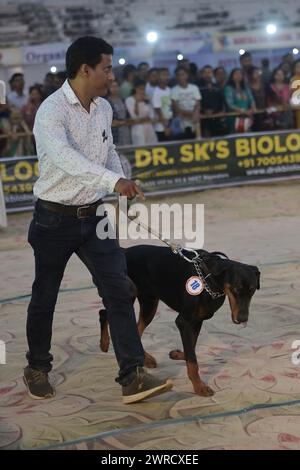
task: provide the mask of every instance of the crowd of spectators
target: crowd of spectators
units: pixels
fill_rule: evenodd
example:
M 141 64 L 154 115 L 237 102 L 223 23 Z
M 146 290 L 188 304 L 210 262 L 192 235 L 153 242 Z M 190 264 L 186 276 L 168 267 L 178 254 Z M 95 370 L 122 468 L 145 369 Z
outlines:
M 240 67 L 227 72 L 223 67 L 214 68 L 207 64 L 200 68 L 186 59 L 180 61 L 172 77 L 168 68 L 151 68 L 145 61 L 136 66 L 129 64 L 123 67 L 122 74 L 113 81 L 106 97 L 113 109 L 113 134 L 116 145 L 135 145 L 140 146 L 157 142 L 205 137 L 211 137 L 251 131 L 264 131 L 300 128 L 300 110 L 291 99 L 300 83 L 300 60 L 294 61 L 293 54 L 286 54 L 282 59 L 282 63 L 274 70 L 270 69 L 268 59 L 263 59 L 260 68 L 254 65 L 251 53 L 247 52 L 240 57 Z M 47 73 L 43 84 L 36 84 L 26 93 L 23 73 L 15 73 L 9 81 L 9 90 L 7 94 L 7 105 L 0 105 L 0 156 L 25 155 L 34 153 L 34 141 L 31 134 L 37 109 L 43 100 L 61 86 L 66 78 L 65 72 Z M 19 134 L 19 138 L 12 138 L 11 134 Z

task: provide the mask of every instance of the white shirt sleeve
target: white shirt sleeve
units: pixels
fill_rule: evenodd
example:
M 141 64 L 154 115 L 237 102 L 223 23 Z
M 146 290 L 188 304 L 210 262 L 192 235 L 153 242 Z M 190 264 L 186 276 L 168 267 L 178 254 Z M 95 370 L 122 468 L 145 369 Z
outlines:
M 41 154 L 45 154 L 55 165 L 69 175 L 77 177 L 82 184 L 88 187 L 98 190 L 102 188 L 106 191 L 113 192 L 117 182 L 122 176 L 114 171 L 107 169 L 101 164 L 97 164 L 91 161 L 83 154 L 76 150 L 69 141 L 63 109 L 57 110 L 55 104 L 47 103 L 47 109 L 43 108 L 42 112 L 38 112 L 36 116 L 33 132 Z M 110 154 L 110 164 L 114 153 L 114 148 L 111 147 Z
M 194 94 L 195 98 L 197 101 L 202 100 L 202 98 L 201 93 L 199 89 L 195 84 L 193 87 L 194 90 Z

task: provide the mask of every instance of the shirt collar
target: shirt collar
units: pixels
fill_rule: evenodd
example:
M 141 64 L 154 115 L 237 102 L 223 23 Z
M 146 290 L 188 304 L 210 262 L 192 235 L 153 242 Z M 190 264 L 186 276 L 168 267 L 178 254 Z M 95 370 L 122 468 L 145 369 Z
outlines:
M 79 99 L 73 90 L 68 81 L 68 79 L 67 79 L 62 86 L 63 93 L 64 93 L 68 101 L 72 104 L 81 104 Z M 94 104 L 99 105 L 101 100 L 101 98 L 99 97 L 95 97 L 92 101 Z

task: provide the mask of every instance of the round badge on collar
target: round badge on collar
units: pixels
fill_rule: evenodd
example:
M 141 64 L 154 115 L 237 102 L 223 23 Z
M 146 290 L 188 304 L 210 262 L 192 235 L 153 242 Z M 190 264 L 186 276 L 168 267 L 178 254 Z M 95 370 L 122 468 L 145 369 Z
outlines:
M 199 295 L 204 289 L 204 285 L 201 279 L 197 276 L 191 276 L 186 282 L 186 291 L 191 295 Z

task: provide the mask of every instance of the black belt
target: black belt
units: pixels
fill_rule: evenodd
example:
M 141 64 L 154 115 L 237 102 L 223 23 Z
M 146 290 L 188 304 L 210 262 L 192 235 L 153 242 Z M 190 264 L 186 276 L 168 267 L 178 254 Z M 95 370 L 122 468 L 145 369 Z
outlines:
M 38 199 L 36 203 L 36 207 L 43 207 L 48 210 L 76 217 L 80 219 L 91 216 L 91 215 L 95 215 L 98 207 L 100 205 L 104 202 L 100 199 L 92 204 L 88 204 L 79 206 L 67 205 L 62 204 Z

